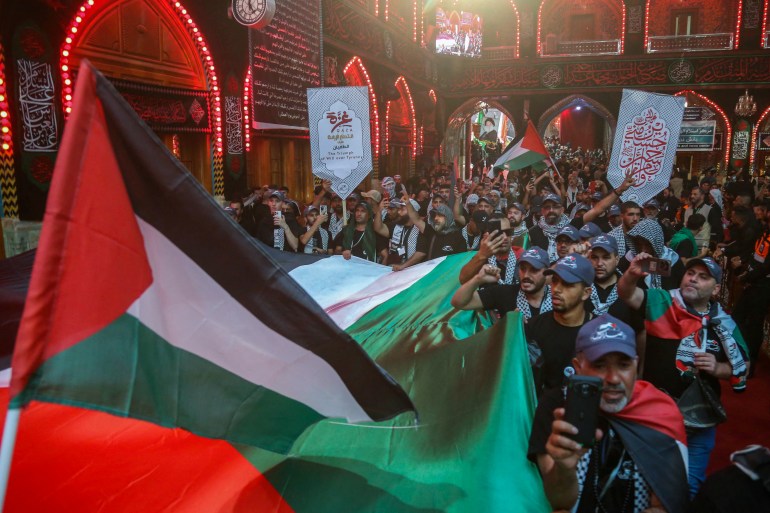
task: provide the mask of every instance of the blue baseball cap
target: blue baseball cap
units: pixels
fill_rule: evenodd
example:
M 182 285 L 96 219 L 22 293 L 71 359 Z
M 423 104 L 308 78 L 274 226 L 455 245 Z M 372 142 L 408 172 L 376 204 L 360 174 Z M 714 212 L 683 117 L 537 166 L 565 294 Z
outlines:
M 545 269 L 550 263 L 548 253 L 543 249 L 537 246 L 534 246 L 528 250 L 519 258 L 519 262 L 526 262 L 528 263 L 537 269 Z
M 526 210 L 522 204 L 518 202 L 514 202 L 510 204 L 509 203 L 508 209 L 513 208 L 523 213 L 524 214 L 526 214 Z
M 561 198 L 557 195 L 553 193 L 546 193 L 542 198 L 542 204 L 544 204 L 549 201 L 551 201 L 561 205 Z
M 604 314 L 591 320 L 583 325 L 577 333 L 575 349 L 576 353 L 583 353 L 586 358 L 592 362 L 609 353 L 617 352 L 633 358 L 637 356 L 635 332 L 629 325 L 608 314 Z
M 591 200 L 594 201 L 599 201 L 603 199 L 604 197 L 602 193 L 600 192 L 596 192 L 591 195 Z
M 540 196 L 535 196 L 531 201 L 530 205 L 532 210 L 537 211 L 542 207 L 543 202 L 543 198 Z
M 618 254 L 618 246 L 616 238 L 614 236 L 607 234 L 603 234 L 598 236 L 591 239 L 591 248 L 600 248 L 606 251 L 611 254 Z
M 687 270 L 696 265 L 702 265 L 706 267 L 710 275 L 715 279 L 718 284 L 720 284 L 722 279 L 722 270 L 718 263 L 714 259 L 710 257 L 705 257 L 703 258 L 693 258 L 688 261 L 685 267 L 686 271 Z
M 659 204 L 656 199 L 651 199 L 646 203 L 644 204 L 644 208 L 653 208 L 657 210 L 659 210 Z
M 564 257 L 556 262 L 553 267 L 544 271 L 544 275 L 557 275 L 562 280 L 567 283 L 576 283 L 581 282 L 587 285 L 591 285 L 595 278 L 595 272 L 593 267 L 589 261 L 584 257 L 576 253 L 572 253 Z
M 621 210 L 619 205 L 615 204 L 611 205 L 613 206 L 610 206 L 608 215 L 611 216 L 621 215 Z
M 561 237 L 565 236 L 574 242 L 580 241 L 580 235 L 577 229 L 573 226 L 568 224 L 563 227 L 557 234 L 556 239 L 557 241 Z
M 593 222 L 589 222 L 579 229 L 579 235 L 581 239 L 588 239 L 599 236 L 603 233 L 600 227 Z

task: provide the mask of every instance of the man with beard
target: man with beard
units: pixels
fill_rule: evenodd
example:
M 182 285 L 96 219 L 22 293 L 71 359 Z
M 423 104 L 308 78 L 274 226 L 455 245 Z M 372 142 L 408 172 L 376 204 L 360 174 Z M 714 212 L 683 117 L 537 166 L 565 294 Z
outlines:
M 360 201 L 353 210 L 353 222 L 348 223 L 340 234 L 337 245 L 336 252 L 341 255 L 347 260 L 354 256 L 373 262 L 377 262 L 377 235 L 378 231 L 374 226 L 379 222 L 381 225 L 381 218 L 379 214 L 379 208 L 375 213 L 366 201 Z
M 518 309 L 526 319 L 551 310 L 550 290 L 546 283 L 544 271 L 548 266 L 549 262 L 547 253 L 543 249 L 535 247 L 522 254 L 519 260 L 519 285 L 513 285 L 499 284 L 500 276 L 500 269 L 496 266 L 487 264 L 482 267 L 478 274 L 461 286 L 454 295 L 451 301 L 453 307 L 463 310 L 496 310 L 499 316 L 503 316 L 508 312 Z
M 622 216 L 620 207 L 616 204 L 613 204 L 608 211 L 608 219 L 610 224 L 613 229 L 618 227 L 622 225 Z
M 480 243 L 479 250 L 474 257 L 467 262 L 460 271 L 459 280 L 462 285 L 478 274 L 481 269 L 485 264 L 489 264 L 500 269 L 500 277 L 499 282 L 503 284 L 515 284 L 518 278 L 516 271 L 518 259 L 523 251 L 520 247 L 511 246 L 511 235 L 512 231 L 509 220 L 497 213 L 492 219 L 499 219 L 501 231 L 499 233 L 496 228 L 490 232 L 488 226 L 481 229 L 484 234 Z
M 525 221 L 526 211 L 522 204 L 517 202 L 513 202 L 506 208 L 506 215 L 513 230 L 512 235 L 512 245 L 528 249 L 529 247 L 529 239 L 528 228 Z
M 256 201 L 245 210 L 243 215 L 244 227 L 251 235 L 271 247 L 285 251 L 297 251 L 299 244 L 297 234 L 301 230 L 294 217 L 283 215 L 283 205 L 286 199 L 282 191 L 278 190 L 267 191 L 268 196 L 265 203 Z
M 330 254 L 334 251 L 329 247 L 332 239 L 328 231 L 321 226 L 328 220 L 327 215 L 321 215 L 316 207 L 311 204 L 305 208 L 304 215 L 306 220 L 305 233 L 301 234 L 299 238 L 300 244 L 303 252 L 307 254 Z
M 402 199 L 406 206 L 409 218 L 418 229 L 425 239 L 424 246 L 427 260 L 467 251 L 467 244 L 462 235 L 455 225 L 453 212 L 444 202 L 437 205 L 429 214 L 429 222 L 421 219 L 413 204 L 409 201 L 409 197 L 405 194 Z
M 577 375 L 600 378 L 601 384 L 597 428 L 593 445 L 584 446 L 573 440 L 579 429 L 565 420 L 565 394 L 557 388 L 541 397 L 535 414 L 529 442 L 528 458 L 538 465 L 545 493 L 553 510 L 568 510 L 580 512 L 630 512 L 634 513 L 683 512 L 688 505 L 686 464 L 680 450 L 685 438 L 682 416 L 672 399 L 649 383 L 637 379 L 637 356 L 632 328 L 609 315 L 603 315 L 585 324 L 578 332 L 572 364 Z
M 642 211 L 641 206 L 632 201 L 626 201 L 620 206 L 622 223 L 611 230 L 609 233 L 616 239 L 618 247 L 618 254 L 621 258 L 633 247 L 627 234 L 640 220 Z
M 587 212 L 582 216 L 575 216 L 571 221 L 564 213 L 564 207 L 559 196 L 550 193 L 543 196 L 542 215 L 536 226 L 529 230 L 531 244 L 546 248 L 552 261 L 557 261 L 556 238 L 562 228 L 569 224 L 578 229 L 588 222 L 595 220 L 616 200 L 615 196 L 621 196 L 635 181 L 630 174 L 623 183 L 615 190 L 599 201 Z
M 470 251 L 475 251 L 479 249 L 481 238 L 481 227 L 483 227 L 488 219 L 488 214 L 482 210 L 478 210 L 473 212 L 468 223 L 461 229 L 461 234 L 466 242 L 467 249 Z
M 411 219 L 405 202 L 396 200 L 390 202 L 397 205 L 397 218 L 392 222 L 387 224 L 390 239 L 384 261 L 396 272 L 412 266 L 424 260 L 426 256 L 424 238 Z M 419 208 L 419 204 L 411 198 L 409 202 L 415 211 Z
M 696 238 L 697 246 L 702 248 L 704 244 L 708 245 L 712 241 L 720 243 L 724 237 L 721 219 L 722 215 L 721 209 L 715 204 L 710 206 L 705 202 L 706 194 L 700 187 L 693 187 L 690 196 L 690 203 L 684 215 L 684 222 L 686 223 L 690 216 L 696 213 L 703 215 L 706 220 L 703 228 Z
M 585 309 L 585 303 L 590 297 L 594 275 L 593 267 L 585 257 L 577 254 L 571 254 L 559 260 L 552 268 L 543 271 L 546 276 L 551 275 L 551 293 L 552 311 L 532 318 L 525 327 L 527 341 L 535 344 L 542 350 L 543 364 L 536 379 L 536 387 L 539 392 L 562 387 L 566 370 L 575 354 L 575 340 L 580 327 L 592 318 L 592 314 Z
M 746 345 L 733 319 L 724 312 L 715 297 L 719 294 L 722 270 L 712 258 L 694 258 L 689 260 L 679 288 L 669 291 L 661 289 L 643 289 L 637 286 L 639 279 L 647 275 L 644 269 L 644 262 L 652 257 L 647 253 L 639 253 L 618 283 L 618 294 L 631 308 L 643 312 L 647 333 L 645 378 L 657 387 L 664 390 L 675 400 L 679 400 L 689 386 L 705 386 L 710 388 L 715 398 L 720 396 L 720 380 L 729 381 L 735 391 L 743 391 L 746 387 Z M 716 426 L 709 427 L 687 427 L 687 443 L 689 458 L 689 484 L 692 498 L 703 481 L 710 454 L 714 447 Z M 688 411 L 682 410 L 686 418 Z M 693 382 L 696 377 L 701 383 Z
M 631 262 L 636 255 L 642 253 L 647 253 L 656 258 L 667 260 L 670 264 L 670 274 L 666 276 L 659 274 L 651 274 L 645 278 L 642 286 L 652 288 L 662 288 L 668 290 L 675 289 L 680 283 L 685 271 L 685 267 L 678 254 L 670 248 L 664 245 L 664 239 L 662 227 L 657 221 L 649 219 L 643 219 L 627 233 L 632 243 L 632 247 L 621 260 L 618 267 L 624 273 L 629 267 Z

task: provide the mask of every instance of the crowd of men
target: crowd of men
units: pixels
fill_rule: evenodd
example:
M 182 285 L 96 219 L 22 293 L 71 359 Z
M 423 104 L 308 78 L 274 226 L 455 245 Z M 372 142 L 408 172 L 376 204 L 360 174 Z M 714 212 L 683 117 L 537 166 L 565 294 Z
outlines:
M 719 185 L 711 171 L 689 181 L 676 171 L 670 187 L 644 205 L 619 199 L 634 182 L 632 175 L 614 189 L 606 178 L 606 158 L 603 152 L 574 152 L 559 160 L 555 169 L 543 172 L 483 173 L 467 181 L 452 179 L 453 171 L 444 165 L 406 184 L 399 176 L 383 178 L 379 188 L 339 198 L 327 182 L 316 188 L 314 200 L 302 209 L 280 188 L 263 187 L 245 200 L 231 202 L 229 210 L 252 236 L 279 250 L 360 258 L 392 267 L 394 273 L 432 258 L 467 252 L 474 253 L 458 276 L 459 286 L 451 301 L 454 308 L 485 311 L 498 318 L 517 310 L 524 319 L 539 404 L 530 442 L 530 456 L 542 473 L 545 491 L 554 509 L 570 509 L 577 504 L 577 511 L 685 511 L 703 484 L 720 417 L 720 394 L 744 391 L 757 363 L 770 296 L 770 219 L 765 180 L 736 173 Z M 598 441 L 589 448 L 571 439 L 577 428 L 563 419 L 566 384 L 572 374 L 598 376 L 602 381 Z M 662 460 L 652 467 L 638 448 L 630 450 L 623 429 L 651 422 L 650 417 L 666 424 L 673 440 L 681 438 L 687 456 L 655 449 Z M 705 409 L 706 417 L 691 418 L 690 407 Z M 637 436 L 653 446 L 658 442 Z

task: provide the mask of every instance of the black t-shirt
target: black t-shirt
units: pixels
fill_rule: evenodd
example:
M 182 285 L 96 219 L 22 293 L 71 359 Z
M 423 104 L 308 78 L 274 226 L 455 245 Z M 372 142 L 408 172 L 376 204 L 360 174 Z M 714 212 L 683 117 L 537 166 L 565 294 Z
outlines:
M 608 309 L 607 313 L 629 325 L 637 334 L 644 329 L 644 319 L 642 311 L 632 309 L 621 299 L 617 298 Z M 612 288 L 618 284 L 617 283 L 604 289 L 595 282 L 594 287 L 600 302 L 606 303 L 612 291 Z M 586 311 L 593 312 L 596 306 L 592 301 L 593 295 L 586 301 Z
M 267 205 L 259 203 L 260 204 L 252 204 L 249 208 L 245 209 L 242 224 L 249 234 L 271 247 L 276 247 L 274 243 L 275 232 L 279 227 L 274 224 L 272 213 Z M 301 231 L 301 229 L 293 214 L 284 214 L 286 223 L 294 235 L 298 238 Z M 283 250 L 287 251 L 294 251 L 284 238 Z
M 492 284 L 483 288 L 478 291 L 484 310 L 496 310 L 502 318 L 507 312 L 514 311 L 517 307 L 517 297 L 520 289 L 520 285 Z M 532 317 L 540 314 L 540 306 L 534 308 L 530 303 L 530 309 Z
M 601 501 L 604 511 L 613 512 L 634 511 L 635 480 L 638 470 L 630 456 L 624 449 L 621 439 L 610 427 L 605 418 L 600 415 L 598 424 L 605 436 L 583 458 L 577 468 L 578 482 L 583 485 L 576 512 L 582 513 L 594 513 L 597 509 L 597 489 L 600 493 L 617 467 L 618 471 Z M 538 455 L 547 453 L 546 442 L 551 433 L 554 409 L 565 406 L 564 396 L 561 389 L 547 391 L 541 396 L 536 410 L 529 442 L 528 458 L 536 464 Z M 598 468 L 598 478 L 596 473 Z
M 423 234 L 425 241 L 424 249 L 420 249 L 420 251 L 426 252 L 428 260 L 444 256 L 460 253 L 467 251 L 467 244 L 460 230 L 454 230 L 447 233 L 437 233 L 430 224 L 426 223 Z
M 575 343 L 577 334 L 581 326 L 570 327 L 564 326 L 555 321 L 553 312 L 549 311 L 530 319 L 525 326 L 525 331 L 528 342 L 535 342 L 542 351 L 543 357 L 543 365 L 536 380 L 536 388 L 546 390 L 563 387 L 565 367 L 572 367 L 572 360 L 575 355 Z M 584 323 L 591 319 L 590 314 L 586 312 Z
M 693 252 L 695 248 L 692 242 L 688 239 L 683 239 L 677 246 L 675 250 L 677 254 L 678 254 L 680 258 L 688 258 L 686 259 L 692 258 Z

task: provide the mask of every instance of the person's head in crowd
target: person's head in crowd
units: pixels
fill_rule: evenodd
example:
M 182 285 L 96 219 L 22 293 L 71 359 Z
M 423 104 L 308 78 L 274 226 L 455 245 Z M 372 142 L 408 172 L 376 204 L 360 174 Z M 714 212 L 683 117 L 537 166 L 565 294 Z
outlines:
M 612 205 L 608 210 L 608 220 L 610 224 L 613 228 L 623 225 L 623 220 L 620 206 L 616 205 Z
M 664 249 L 664 237 L 662 227 L 657 221 L 650 219 L 643 219 L 627 233 L 633 242 L 634 254 L 637 255 L 643 252 L 651 255 L 655 257 L 661 257 Z
M 285 197 L 289 197 L 289 189 L 287 186 L 283 185 L 277 188 L 281 191 L 283 192 Z
M 475 210 L 479 200 L 479 196 L 474 193 L 470 193 L 466 199 L 465 205 L 465 209 L 469 214 L 473 214 Z
M 489 214 L 483 210 L 477 209 L 472 213 L 468 226 L 468 230 L 471 234 L 476 235 L 480 234 L 482 230 L 486 225 L 486 222 L 489 218 Z
M 451 187 L 447 184 L 442 184 L 438 189 L 438 193 L 448 202 L 451 196 Z
M 706 220 L 702 214 L 692 214 L 687 220 L 686 224 L 686 228 L 690 230 L 693 235 L 698 235 L 701 230 L 705 224 Z
M 244 206 L 242 200 L 238 199 L 234 199 L 229 202 L 229 207 L 232 211 L 232 215 L 236 222 L 240 222 L 242 217 Z
M 537 222 L 542 215 L 542 196 L 536 194 L 531 200 L 530 207 L 530 211 L 534 221 Z
M 442 205 L 446 206 L 447 204 L 447 199 L 443 196 L 439 194 L 435 194 L 431 200 L 431 204 L 432 210 L 434 210 L 438 209 L 438 207 Z
M 342 216 L 342 207 L 343 201 L 341 197 L 335 193 L 332 193 L 331 199 L 329 201 L 330 211 L 335 212 L 338 216 Z
M 559 231 L 555 239 L 556 246 L 556 250 L 558 258 L 562 258 L 573 251 L 574 245 L 580 243 L 580 236 L 577 229 L 574 226 L 567 224 Z
M 627 233 L 640 222 L 642 209 L 636 202 L 630 201 L 626 201 L 621 204 L 621 211 L 623 230 Z
M 577 203 L 574 208 L 573 213 L 573 217 L 579 217 L 585 215 L 589 210 L 589 208 L 587 204 L 583 203 Z
M 705 200 L 705 194 L 704 190 L 700 187 L 693 187 L 690 193 L 689 204 L 691 208 L 697 208 L 704 204 Z
M 382 193 L 375 189 L 369 190 L 371 191 L 361 193 L 361 196 L 367 200 L 371 201 L 375 204 L 379 204 L 382 200 Z
M 394 182 L 397 184 L 400 184 L 402 180 L 402 179 L 401 175 L 397 174 L 395 175 L 393 175 Z
M 659 205 L 656 199 L 652 199 L 644 204 L 644 214 L 645 218 L 650 219 L 656 219 L 658 215 L 659 211 Z
M 752 203 L 752 198 L 751 194 L 744 191 L 739 192 L 741 193 L 736 194 L 733 203 L 733 207 L 739 206 L 743 206 L 749 208 L 751 207 Z
M 558 313 L 565 313 L 573 311 L 578 308 L 584 308 L 583 304 L 590 296 L 595 276 L 592 265 L 585 257 L 574 253 L 566 256 L 557 261 L 551 268 L 545 271 L 546 276 L 551 276 L 552 309 Z
M 482 229 L 483 231 L 482 235 L 489 233 L 488 220 L 499 220 L 501 233 L 495 234 L 494 237 L 502 237 L 501 242 L 502 242 L 496 254 L 503 255 L 508 255 L 511 248 L 511 241 L 512 229 L 509 220 L 503 215 L 499 213 L 494 213 L 488 216 L 487 222 Z
M 680 284 L 680 292 L 686 304 L 700 311 L 704 310 L 711 300 L 719 294 L 722 278 L 722 270 L 718 263 L 708 256 L 704 258 L 693 258 L 689 260 L 685 266 L 685 273 Z
M 487 213 L 487 215 L 491 215 L 494 211 L 494 206 L 492 200 L 486 196 L 481 196 L 477 202 L 476 209 L 483 211 Z
M 430 189 L 426 186 L 422 185 L 418 187 L 415 198 L 418 202 L 422 202 L 428 200 L 430 197 L 430 193 L 431 193 Z
M 733 207 L 730 219 L 731 223 L 740 227 L 746 226 L 749 223 L 753 216 L 753 211 L 746 207 L 741 205 Z
M 539 247 L 534 246 L 522 254 L 518 263 L 520 288 L 526 294 L 534 294 L 541 290 L 546 284 L 547 278 L 544 272 L 549 267 L 549 257 L 546 251 Z
M 298 204 L 293 200 L 285 200 L 282 205 L 282 210 L 285 216 L 292 217 L 295 219 L 300 219 L 300 209 Z
M 361 197 L 359 193 L 355 192 L 349 195 L 345 200 L 346 202 L 346 207 L 347 211 L 352 212 L 356 207 L 359 202 L 361 202 Z
M 274 190 L 269 193 L 268 197 L 267 204 L 270 209 L 271 213 L 279 212 L 283 212 L 283 203 L 285 202 L 286 198 L 283 192 L 279 190 Z
M 311 204 L 306 207 L 304 211 L 304 215 L 306 226 L 309 227 L 313 225 L 316 221 L 319 215 L 319 209 Z
M 542 198 L 541 212 L 547 224 L 552 225 L 557 225 L 564 211 L 564 208 L 560 197 L 552 193 L 547 193 Z
M 366 225 L 372 216 L 371 212 L 371 208 L 366 201 L 359 201 L 355 206 L 353 210 L 353 215 L 355 223 L 358 227 L 362 227 Z
M 768 204 L 767 200 L 759 200 L 754 202 L 753 206 L 753 210 L 756 221 L 763 224 L 765 223 L 768 212 Z
M 600 192 L 594 192 L 590 197 L 590 202 L 591 206 L 594 206 L 601 201 L 604 197 L 604 195 Z
M 454 216 L 451 208 L 444 204 L 442 204 L 432 210 L 430 214 L 430 223 L 434 230 L 439 233 L 446 233 L 452 231 L 455 227 Z
M 594 376 L 602 379 L 602 393 L 600 401 L 600 409 L 604 412 L 613 414 L 622 411 L 631 400 L 637 377 L 638 358 L 636 348 L 636 338 L 634 330 L 625 323 L 608 314 L 603 314 L 584 324 L 578 332 L 576 339 L 576 355 L 572 361 L 576 374 L 584 376 Z
M 579 236 L 582 242 L 584 242 L 600 235 L 603 233 L 600 227 L 593 222 L 589 222 L 582 226 L 579 231 Z
M 673 193 L 671 187 L 666 187 L 662 192 L 663 197 L 667 199 L 672 196 L 673 196 Z
M 500 190 L 492 189 L 487 196 L 491 200 L 493 204 L 493 208 L 497 208 L 500 202 L 501 196 Z
M 619 262 L 618 247 L 617 242 L 614 236 L 606 234 L 601 234 L 591 239 L 591 247 L 589 259 L 594 269 L 596 282 L 602 284 L 612 279 L 616 272 L 617 266 Z
M 511 226 L 515 228 L 520 226 L 524 221 L 526 216 L 526 212 L 523 206 L 520 203 L 514 202 L 507 207 L 506 212 L 506 216 L 510 222 Z

